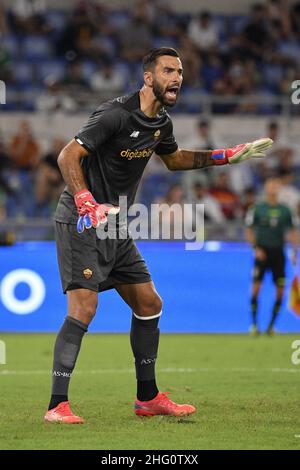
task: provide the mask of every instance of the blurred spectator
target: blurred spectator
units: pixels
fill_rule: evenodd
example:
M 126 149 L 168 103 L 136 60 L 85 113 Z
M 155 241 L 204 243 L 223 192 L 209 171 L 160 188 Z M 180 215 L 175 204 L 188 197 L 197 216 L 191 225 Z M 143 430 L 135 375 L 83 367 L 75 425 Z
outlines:
M 189 37 L 190 37 L 200 52 L 205 52 L 213 51 L 217 47 L 218 41 L 218 34 L 216 28 L 213 23 L 210 13 L 205 11 L 200 13 L 197 17 L 193 19 L 189 25 L 188 30 Z
M 251 91 L 255 91 L 256 87 L 260 81 L 260 76 L 255 63 L 256 62 L 252 59 L 249 58 L 244 61 L 238 61 L 240 60 L 233 61 L 230 67 L 229 72 L 232 88 L 233 86 L 233 94 L 245 95 Z
M 213 185 L 210 189 L 209 192 L 214 199 L 218 202 L 226 219 L 230 219 L 231 220 L 237 218 L 239 214 L 239 199 L 236 193 L 231 189 L 229 181 L 228 174 L 224 172 L 220 172 L 217 176 Z
M 100 25 L 104 27 L 108 27 L 107 22 L 107 16 L 108 10 L 106 6 L 103 2 L 92 0 L 77 0 L 77 1 L 73 10 L 74 14 L 79 16 L 84 19 L 91 24 L 95 25 L 96 29 L 100 29 Z
M 166 38 L 170 41 L 168 45 L 175 46 L 174 41 L 180 38 L 184 28 L 182 28 L 181 22 L 174 10 L 172 11 L 171 2 L 164 0 L 149 0 L 147 5 L 151 4 L 152 10 L 150 17 L 153 28 L 153 33 L 154 37 Z
M 181 176 L 183 172 L 170 172 L 165 166 L 163 162 L 160 157 L 153 155 L 147 165 L 142 179 L 142 183 L 139 187 L 137 196 L 137 200 L 142 203 L 149 207 L 155 201 L 159 200 L 164 197 L 167 192 L 169 187 L 180 183 Z
M 231 165 L 230 168 L 226 168 L 230 188 L 241 198 L 246 189 L 255 185 L 254 173 L 257 165 L 257 161 L 253 162 L 246 162 L 242 165 Z M 226 147 L 231 145 L 225 145 Z
M 28 121 L 24 120 L 20 124 L 18 131 L 11 139 L 8 149 L 8 153 L 11 160 L 11 170 L 9 173 L 9 183 L 14 191 L 14 198 L 9 197 L 7 202 L 8 214 L 12 217 L 32 217 L 34 214 L 35 199 L 34 192 L 34 181 L 35 173 L 40 157 L 40 145 L 33 135 Z
M 294 158 L 293 150 L 290 148 L 285 148 L 280 152 L 278 165 L 277 170 L 278 175 L 283 175 L 289 173 L 293 173 L 295 182 L 296 184 L 296 169 L 294 165 Z
M 140 8 L 148 19 L 150 23 L 153 23 L 158 15 L 158 8 L 159 10 L 161 4 L 161 0 L 136 0 L 135 6 L 136 8 Z M 162 4 L 166 3 L 163 0 Z
M 14 191 L 10 184 L 9 183 L 7 176 L 7 172 L 11 167 L 11 159 L 10 159 L 4 144 L 2 140 L 0 138 L 0 196 L 2 192 L 2 195 L 0 199 L 3 201 L 3 197 L 9 195 L 14 195 Z
M 286 67 L 284 71 L 282 80 L 281 80 L 279 88 L 280 92 L 281 95 L 284 96 L 288 97 L 290 100 L 291 92 L 291 84 L 294 80 L 298 80 L 299 78 L 299 74 L 300 68 L 296 69 L 292 67 Z M 300 108 L 298 107 L 294 107 L 296 110 Z
M 279 199 L 280 203 L 284 204 L 289 207 L 295 217 L 299 218 L 300 214 L 300 191 L 294 186 L 295 180 L 295 175 L 291 172 L 282 173 L 280 177 L 281 185 L 279 193 Z
M 298 1 L 292 6 L 291 13 L 291 23 L 292 31 L 295 36 L 299 41 L 300 39 L 300 2 Z
M 225 218 L 219 203 L 215 198 L 210 195 L 206 186 L 200 183 L 196 183 L 193 188 L 194 192 L 193 203 L 196 204 L 204 204 L 204 214 L 205 220 L 217 224 L 221 224 L 225 222 Z
M 190 239 L 189 235 L 192 231 L 193 227 L 193 215 L 191 211 L 184 208 L 184 195 L 182 187 L 180 184 L 173 184 L 168 190 L 167 194 L 162 198 L 157 201 L 159 204 L 159 208 L 161 212 L 160 225 L 163 235 L 170 234 L 170 239 L 181 239 L 183 233 Z
M 162 197 L 161 198 L 157 198 L 156 203 L 164 204 L 165 203 L 169 205 L 174 204 L 183 204 L 184 200 L 184 193 L 182 187 L 179 183 L 176 183 L 171 185 L 168 189 L 166 194 Z
M 278 22 L 280 25 L 283 32 L 285 36 L 289 35 L 291 32 L 291 26 L 289 10 L 289 2 L 286 0 L 268 0 L 267 5 L 267 11 L 268 17 L 271 22 Z
M 65 91 L 63 87 L 58 80 L 50 77 L 46 81 L 46 90 L 39 94 L 36 104 L 37 110 L 46 112 L 53 111 L 61 111 L 69 113 L 75 111 L 78 106 L 74 98 L 70 94 Z
M 122 58 L 131 62 L 139 62 L 148 50 L 152 48 L 153 35 L 152 34 L 152 26 L 147 9 L 143 3 L 137 3 L 134 9 L 130 14 L 129 21 L 120 32 L 120 36 L 121 54 Z
M 6 223 L 5 225 L 6 218 L 10 215 L 7 210 L 7 200 L 10 198 L 14 200 L 17 196 L 13 188 L 9 179 L 9 173 L 11 169 L 11 161 L 8 155 L 4 144 L 0 137 L 0 246 L 10 245 L 14 243 L 15 239 L 15 235 L 11 230 L 7 230 Z
M 248 187 L 244 192 L 243 197 L 242 195 L 241 213 L 242 219 L 244 219 L 250 208 L 255 204 L 256 200 L 256 193 L 254 188 L 252 187 Z
M 271 149 L 267 151 L 267 155 L 265 159 L 261 160 L 257 160 L 256 164 L 252 166 L 254 174 L 254 183 L 256 187 L 260 187 L 263 185 L 267 178 L 278 175 L 280 175 L 281 169 L 280 171 L 281 163 L 285 158 L 292 159 L 293 154 L 293 150 L 286 140 L 283 133 L 280 128 L 279 124 L 275 121 L 270 121 L 267 126 L 266 136 L 271 138 L 274 142 Z
M 274 173 L 278 172 L 281 165 L 282 160 L 286 158 L 292 157 L 293 151 L 292 147 L 290 145 L 286 140 L 285 135 L 281 130 L 279 125 L 277 121 L 272 121 L 268 123 L 267 132 L 267 136 L 271 138 L 274 142 L 271 149 L 267 153 L 267 157 L 263 163 L 269 170 L 273 170 L 273 174 Z
M 2 35 L 8 32 L 8 29 L 6 19 L 5 11 L 3 7 L 2 3 L 0 3 L 0 36 L 2 33 Z
M 266 51 L 269 46 L 270 39 L 267 24 L 267 15 L 266 6 L 261 3 L 257 3 L 252 6 L 251 12 L 251 16 L 250 21 L 244 29 L 242 33 L 242 42 L 245 49 L 246 54 L 251 57 L 255 59 L 260 59 Z
M 81 62 L 76 61 L 69 64 L 64 76 L 60 82 L 61 85 L 72 93 L 76 93 L 80 91 L 85 91 L 89 86 L 83 75 L 82 66 Z
M 126 77 L 120 71 L 112 61 L 105 61 L 99 68 L 95 73 L 93 73 L 90 79 L 90 86 L 92 90 L 97 92 L 116 93 L 120 92 L 124 90 L 126 85 Z
M 13 68 L 11 60 L 10 55 L 7 49 L 0 44 L 0 74 L 1 80 L 3 80 L 7 83 L 11 83 L 14 81 Z
M 38 142 L 33 135 L 28 121 L 24 120 L 20 124 L 19 128 L 16 134 L 12 138 L 9 147 L 9 155 L 11 156 L 12 162 L 14 168 L 20 170 L 25 170 L 27 171 L 34 170 L 39 161 L 40 155 L 40 147 Z
M 243 59 L 234 56 L 232 59 L 223 76 L 218 78 L 213 84 L 213 90 L 216 94 L 230 97 L 235 96 L 239 96 L 244 97 L 243 101 L 237 104 L 235 99 L 232 104 L 230 102 L 214 106 L 214 110 L 217 112 L 234 113 L 255 113 L 258 109 L 258 105 L 253 98 L 254 92 L 257 96 L 257 89 L 260 81 L 260 77 L 254 60 L 249 58 L 247 59 Z
M 212 133 L 211 128 L 210 122 L 204 119 L 200 119 L 197 123 L 195 131 L 191 134 L 187 136 L 187 139 L 183 141 L 181 146 L 197 150 L 204 150 L 213 149 L 218 147 L 217 141 L 217 137 Z M 182 182 L 188 201 L 192 201 L 194 196 L 193 188 L 196 183 L 207 185 L 211 183 L 213 178 L 213 171 L 210 167 L 200 171 L 199 170 L 183 172 Z
M 185 33 L 180 38 L 178 49 L 180 55 L 182 59 L 184 74 L 184 78 L 183 85 L 181 94 L 185 92 L 187 88 L 194 90 L 202 86 L 201 79 L 201 70 L 202 62 L 201 58 L 191 40 Z
M 213 89 L 216 80 L 220 80 L 224 75 L 224 69 L 222 61 L 220 57 L 217 53 L 211 53 L 207 58 L 203 66 L 201 75 L 204 81 L 206 90 L 211 93 Z
M 96 40 L 96 37 L 98 33 L 105 31 L 107 23 L 105 20 L 105 10 L 101 4 L 87 1 L 80 1 L 73 11 L 71 17 L 62 32 L 57 42 L 57 51 L 58 55 L 64 55 L 68 60 L 92 58 L 95 59 L 106 57 L 106 52 Z
M 45 14 L 47 5 L 45 0 L 12 0 L 9 11 L 9 20 L 11 29 L 17 33 L 24 32 L 22 33 L 39 34 L 45 34 L 50 32 L 50 28 L 46 20 Z
M 211 129 L 211 125 L 209 121 L 203 118 L 201 118 L 197 123 L 196 132 L 188 137 L 186 144 L 188 144 L 189 148 L 203 150 L 208 149 L 212 149 L 216 147 L 217 138 L 214 134 Z
M 41 160 L 38 166 L 35 182 L 36 200 L 35 217 L 49 217 L 53 211 L 56 205 L 60 195 L 65 185 L 63 181 L 62 176 L 57 164 L 57 159 L 60 152 L 65 145 L 65 141 L 59 138 L 55 138 L 52 142 L 52 146 L 50 150 Z
M 274 142 L 273 147 L 272 145 L 272 150 L 273 152 L 275 147 L 276 152 L 279 152 L 281 148 L 286 148 L 286 142 L 282 140 L 283 138 L 282 134 L 280 131 L 280 127 L 277 121 L 270 121 L 268 125 L 267 132 L 267 136 L 271 138 Z

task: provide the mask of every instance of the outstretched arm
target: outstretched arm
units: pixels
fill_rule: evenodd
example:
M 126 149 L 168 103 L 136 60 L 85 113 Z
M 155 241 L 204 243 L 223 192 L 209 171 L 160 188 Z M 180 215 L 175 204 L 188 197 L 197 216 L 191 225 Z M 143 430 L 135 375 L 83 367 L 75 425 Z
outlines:
M 187 170 L 204 168 L 215 164 L 212 158 L 212 150 L 206 150 L 202 151 L 177 149 L 177 151 L 172 154 L 159 156 L 163 161 L 169 170 L 173 171 L 178 170 Z
M 169 170 L 186 170 L 199 169 L 215 165 L 233 164 L 242 162 L 252 158 L 260 158 L 265 156 L 265 151 L 274 143 L 270 138 L 263 138 L 253 142 L 241 144 L 231 148 L 211 150 L 189 150 L 177 149 L 174 153 L 167 155 L 159 155 Z

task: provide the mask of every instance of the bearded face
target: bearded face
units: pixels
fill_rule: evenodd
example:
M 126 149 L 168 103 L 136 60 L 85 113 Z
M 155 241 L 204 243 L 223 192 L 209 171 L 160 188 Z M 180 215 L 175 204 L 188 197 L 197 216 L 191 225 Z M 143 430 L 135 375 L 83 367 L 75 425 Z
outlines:
M 181 62 L 179 58 L 170 56 L 160 56 L 157 60 L 152 72 L 152 87 L 153 93 L 158 101 L 164 106 L 168 106 L 171 107 L 175 105 L 179 94 L 183 79 L 183 71 Z
M 158 101 L 164 106 L 168 106 L 171 107 L 175 105 L 179 94 L 180 89 L 180 85 L 176 84 L 175 86 L 174 84 L 168 85 L 164 85 L 156 78 L 154 78 L 153 83 L 153 92 Z

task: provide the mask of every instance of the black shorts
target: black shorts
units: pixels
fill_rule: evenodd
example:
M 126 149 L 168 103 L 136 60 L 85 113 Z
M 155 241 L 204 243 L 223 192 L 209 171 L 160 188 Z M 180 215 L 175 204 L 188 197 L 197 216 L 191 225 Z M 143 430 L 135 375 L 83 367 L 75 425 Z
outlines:
M 284 287 L 285 283 L 285 256 L 284 252 L 282 248 L 269 248 L 259 247 L 262 248 L 266 255 L 266 259 L 262 261 L 255 258 L 253 276 L 253 281 L 262 281 L 265 273 L 269 269 L 272 273 L 273 280 L 276 285 Z
M 131 236 L 128 234 L 126 239 L 115 239 L 107 238 L 103 240 L 98 238 L 95 229 L 86 230 L 80 234 L 77 233 L 76 225 L 55 222 L 55 232 L 58 262 L 63 290 L 64 293 L 69 290 L 80 288 L 85 288 L 98 292 L 113 288 L 118 284 L 137 284 L 151 281 L 150 274 L 144 261 Z

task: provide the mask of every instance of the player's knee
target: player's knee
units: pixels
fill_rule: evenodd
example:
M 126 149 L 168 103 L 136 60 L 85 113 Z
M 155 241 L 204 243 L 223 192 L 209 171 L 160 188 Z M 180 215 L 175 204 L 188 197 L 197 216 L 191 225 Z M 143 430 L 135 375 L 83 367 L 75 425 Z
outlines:
M 153 307 L 152 312 L 153 310 L 153 315 L 159 315 L 157 314 L 161 313 L 163 304 L 161 298 L 157 293 L 153 302 Z
M 70 317 L 71 316 L 75 318 L 83 323 L 88 325 L 92 320 L 96 313 L 98 303 L 97 299 L 93 298 L 79 298 L 74 309 L 74 306 L 72 310 Z
M 153 316 L 158 315 L 161 313 L 162 309 L 162 300 L 160 296 L 156 293 L 152 294 L 154 295 L 148 296 L 143 300 L 143 301 L 141 305 L 137 306 L 136 312 L 134 312 L 138 315 L 145 317 L 149 316 L 149 317 Z
M 67 292 L 68 296 L 68 315 L 84 323 L 90 323 L 84 320 L 88 319 L 92 319 L 96 312 L 97 307 L 98 303 L 98 295 L 96 292 L 86 289 L 75 289 Z
M 88 318 L 89 322 L 93 319 L 96 313 L 97 307 L 97 303 L 92 303 L 84 307 L 83 312 L 87 318 Z

